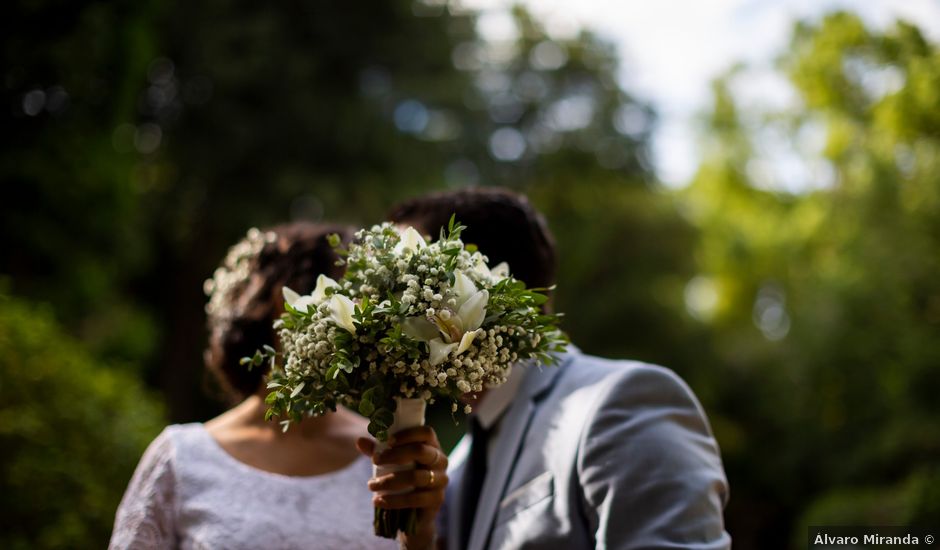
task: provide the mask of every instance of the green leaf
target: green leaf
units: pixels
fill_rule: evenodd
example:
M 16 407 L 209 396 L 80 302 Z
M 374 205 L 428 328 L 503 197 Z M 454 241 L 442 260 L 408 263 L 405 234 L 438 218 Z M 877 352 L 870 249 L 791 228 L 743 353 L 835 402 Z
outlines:
M 389 426 L 394 422 L 394 416 L 393 412 L 389 409 L 384 407 L 379 409 L 374 412 L 371 418 L 373 422 L 376 422 L 383 426 L 387 428 Z
M 548 299 L 548 297 L 542 294 L 536 293 L 531 293 L 530 298 L 533 304 L 537 306 L 546 303 Z
M 339 371 L 339 367 L 335 364 L 334 364 L 329 367 L 323 377 L 327 380 L 333 380 L 336 376 Z
M 361 397 L 359 405 L 358 410 L 362 415 L 367 417 L 371 416 L 375 409 L 374 405 L 372 401 L 372 396 L 375 391 L 371 388 L 363 393 Z
M 339 358 L 332 363 L 339 369 L 347 373 L 351 374 L 357 365 L 359 358 L 355 356 L 355 362 L 350 361 L 344 357 Z

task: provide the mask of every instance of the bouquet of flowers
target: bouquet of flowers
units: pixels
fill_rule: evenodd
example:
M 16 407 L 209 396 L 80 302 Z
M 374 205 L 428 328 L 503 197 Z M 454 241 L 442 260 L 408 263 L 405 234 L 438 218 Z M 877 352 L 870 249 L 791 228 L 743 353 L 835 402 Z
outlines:
M 412 227 L 401 232 L 389 222 L 359 231 L 348 250 L 341 250 L 347 269 L 339 282 L 321 275 L 312 294 L 302 296 L 285 287 L 285 312 L 275 325 L 282 349 L 281 358 L 269 347 L 242 361 L 254 365 L 271 359 L 267 418 L 279 417 L 285 429 L 306 415 L 318 415 L 344 404 L 369 418 L 369 432 L 382 444 L 390 433 L 424 423 L 424 404 L 449 398 L 456 413 L 460 396 L 504 383 L 513 364 L 530 358 L 539 363 L 555 363 L 553 352 L 561 351 L 568 340 L 558 327 L 560 315 L 543 313 L 540 306 L 548 300 L 542 289 L 529 289 L 511 276 L 505 263 L 490 269 L 485 256 L 459 239 L 464 228 L 452 219 L 437 241 L 429 243 Z M 376 510 L 376 534 L 392 538 L 400 531 L 413 532 L 416 511 Z

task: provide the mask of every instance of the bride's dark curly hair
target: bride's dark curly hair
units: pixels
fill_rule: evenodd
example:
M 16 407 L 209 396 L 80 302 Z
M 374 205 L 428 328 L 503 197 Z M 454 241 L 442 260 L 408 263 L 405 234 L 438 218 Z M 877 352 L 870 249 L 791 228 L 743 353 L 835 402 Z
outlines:
M 265 229 L 261 234 L 266 236 L 258 253 L 247 257 L 248 265 L 247 276 L 239 279 L 228 287 L 220 308 L 210 308 L 207 317 L 209 333 L 208 345 L 204 353 L 205 365 L 233 400 L 239 401 L 259 391 L 268 370 L 268 364 L 250 370 L 239 362 L 242 357 L 250 356 L 265 345 L 275 346 L 275 334 L 271 325 L 283 310 L 282 286 L 287 286 L 301 294 L 312 292 L 321 273 L 335 279 L 342 276 L 344 268 L 337 265 L 338 256 L 328 242 L 328 235 L 338 234 L 344 243 L 351 239 L 352 229 L 341 225 L 294 222 Z

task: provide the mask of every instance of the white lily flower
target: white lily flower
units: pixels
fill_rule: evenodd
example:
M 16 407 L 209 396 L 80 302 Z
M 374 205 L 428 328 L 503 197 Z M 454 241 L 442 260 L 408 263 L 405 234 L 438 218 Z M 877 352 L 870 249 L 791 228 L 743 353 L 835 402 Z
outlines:
M 463 335 L 455 353 L 455 355 L 459 355 L 466 351 L 470 346 L 474 340 L 477 335 L 482 331 L 480 330 L 472 330 L 474 331 L 465 332 Z
M 403 333 L 416 340 L 428 343 L 430 352 L 429 362 L 433 367 L 441 364 L 452 354 L 459 355 L 465 352 L 481 332 L 480 327 L 485 317 L 489 294 L 487 290 L 477 290 L 474 284 L 465 275 L 458 273 L 455 289 L 458 295 L 458 301 L 463 300 L 457 312 L 445 320 L 438 312 L 430 318 L 414 317 L 405 319 L 402 326 Z M 466 281 L 460 282 L 462 276 Z M 456 289 L 459 284 L 461 291 Z
M 429 342 L 430 355 L 429 362 L 432 366 L 438 365 L 445 361 L 453 349 L 457 347 L 458 344 L 454 343 L 445 343 L 439 338 L 435 338 Z
M 435 338 L 440 334 L 436 325 L 430 321 L 423 317 L 409 317 L 404 320 L 402 326 L 402 333 L 415 340 L 423 342 L 428 342 Z
M 313 292 L 309 295 L 300 295 L 295 291 L 286 286 L 282 287 L 282 294 L 286 302 L 293 308 L 304 313 L 308 311 L 309 306 L 317 306 L 325 300 L 326 296 L 326 289 L 332 287 L 339 287 L 339 284 L 331 278 L 321 274 L 318 276 L 316 286 Z
M 476 286 L 469 277 L 459 270 L 455 275 L 455 280 L 453 288 L 456 300 L 456 307 L 460 307 L 473 295 L 477 292 Z
M 314 304 L 318 305 L 323 302 L 326 297 L 326 289 L 331 287 L 338 288 L 339 284 L 331 278 L 322 274 L 318 276 L 316 286 L 310 297 L 314 300 Z
M 297 292 L 293 290 L 286 286 L 282 286 L 282 294 L 286 302 L 293 307 L 294 303 L 296 303 L 301 297 Z
M 331 298 L 329 303 L 331 314 L 331 320 L 337 325 L 354 335 L 356 334 L 356 328 L 354 324 L 353 314 L 355 309 L 355 305 L 353 301 L 344 295 L 338 294 L 334 294 Z
M 423 236 L 416 230 L 410 226 L 401 231 L 401 238 L 394 248 L 395 253 L 401 254 L 405 250 L 410 250 L 415 251 L 428 245 L 427 244 Z
M 475 260 L 474 264 L 473 269 L 477 274 L 483 277 L 488 277 L 491 272 L 483 258 L 482 254 L 478 253 L 474 254 Z
M 469 297 L 459 308 L 456 316 L 462 327 L 465 332 L 474 331 L 480 327 L 485 317 L 486 307 L 488 302 L 489 294 L 487 290 L 479 290 Z
M 502 262 L 490 270 L 491 277 L 495 280 L 500 280 L 506 278 L 510 276 L 509 266 L 507 262 Z
M 476 261 L 473 267 L 474 272 L 482 277 L 495 283 L 510 276 L 509 264 L 505 261 L 500 263 L 491 269 L 487 265 L 483 260 L 482 255 L 476 255 Z
M 286 303 L 296 310 L 303 312 L 308 312 L 308 306 L 318 304 L 314 301 L 313 297 L 308 295 L 302 296 L 285 285 L 282 289 L 282 294 Z

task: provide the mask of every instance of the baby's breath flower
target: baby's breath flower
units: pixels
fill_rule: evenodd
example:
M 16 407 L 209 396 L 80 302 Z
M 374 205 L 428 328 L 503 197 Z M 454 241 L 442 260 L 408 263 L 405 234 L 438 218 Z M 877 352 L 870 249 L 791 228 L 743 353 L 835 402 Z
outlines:
M 209 302 L 204 306 L 211 324 L 218 324 L 239 317 L 244 313 L 237 300 L 237 293 L 241 291 L 247 283 L 254 263 L 266 244 L 274 242 L 276 238 L 276 234 L 272 232 L 262 232 L 256 228 L 251 228 L 243 239 L 230 248 L 220 267 L 215 270 L 212 278 L 205 281 L 203 286 L 204 292 L 209 298 Z
M 363 411 L 395 408 L 394 397 L 418 398 L 430 403 L 439 397 L 451 400 L 453 413 L 461 409 L 456 400 L 461 395 L 504 383 L 513 363 L 559 350 L 565 340 L 557 328 L 557 318 L 532 307 L 532 293 L 516 285 L 497 284 L 511 273 L 504 268 L 491 270 L 480 252 L 468 253 L 456 233 L 436 242 L 427 242 L 415 230 L 407 231 L 405 238 L 389 223 L 358 231 L 346 257 L 347 273 L 330 292 L 330 299 L 303 315 L 286 313 L 276 328 L 282 351 L 271 372 L 272 381 L 284 388 L 303 388 L 295 395 L 277 398 L 273 407 L 279 415 L 300 406 L 317 415 L 341 403 Z M 388 422 L 373 416 L 371 422 Z M 361 401 L 373 401 L 360 409 Z

